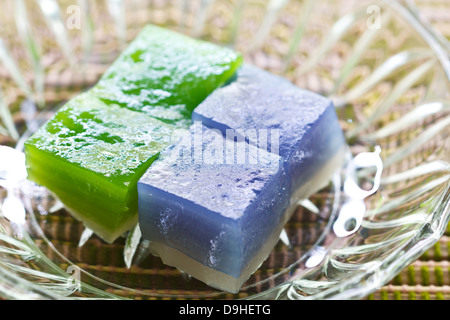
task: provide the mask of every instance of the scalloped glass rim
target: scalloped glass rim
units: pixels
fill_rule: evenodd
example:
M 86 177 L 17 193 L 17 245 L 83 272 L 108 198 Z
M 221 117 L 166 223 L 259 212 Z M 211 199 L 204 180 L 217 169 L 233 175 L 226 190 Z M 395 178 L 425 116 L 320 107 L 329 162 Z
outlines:
M 426 223 L 418 230 L 414 230 L 405 236 L 406 241 L 394 251 L 382 259 L 365 264 L 364 267 L 343 280 L 325 283 L 317 282 L 313 280 L 299 279 L 292 278 L 266 291 L 247 297 L 252 299 L 362 299 L 389 281 L 403 269 L 419 257 L 442 237 L 450 220 L 450 186 L 448 182 L 438 198 L 434 199 L 438 205 L 432 214 L 428 215 Z M 55 281 L 60 280 L 62 294 L 58 294 L 58 290 L 49 290 L 32 282 L 27 280 L 18 273 L 13 272 L 5 268 L 0 268 L 0 295 L 10 299 L 25 299 L 44 298 L 55 299 L 66 298 L 67 292 L 73 292 L 79 288 L 80 284 L 67 283 L 68 274 L 55 269 Z M 428 45 L 439 61 L 448 80 L 450 80 L 450 65 L 448 57 L 450 45 L 421 20 L 415 13 L 414 8 L 401 5 L 399 2 L 384 2 L 403 18 Z M 85 285 L 84 289 L 99 298 L 124 298 Z M 302 263 L 322 242 L 324 237 L 320 237 L 316 243 L 302 258 L 285 269 L 290 269 L 295 265 Z M 330 229 L 336 217 L 332 216 L 325 230 Z M 303 288 L 309 288 L 308 296 L 302 292 Z M 32 239 L 24 239 L 28 244 L 32 245 Z M 214 297 L 215 293 L 210 296 L 200 296 L 203 297 Z M 57 279 L 59 271 L 61 278 Z M 47 261 L 51 267 L 51 261 Z M 169 297 L 177 297 L 175 294 Z M 40 251 L 36 248 L 36 253 Z M 192 297 L 197 298 L 194 294 Z

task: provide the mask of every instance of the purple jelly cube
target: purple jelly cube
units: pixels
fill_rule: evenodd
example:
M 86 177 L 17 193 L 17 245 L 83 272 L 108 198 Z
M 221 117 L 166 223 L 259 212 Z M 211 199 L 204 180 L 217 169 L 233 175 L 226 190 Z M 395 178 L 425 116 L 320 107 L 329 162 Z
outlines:
M 152 165 L 138 183 L 140 228 L 144 239 L 149 239 L 153 253 L 161 257 L 164 263 L 174 266 L 212 286 L 227 291 L 236 292 L 265 259 L 278 241 L 280 233 L 288 217 L 289 194 L 286 190 L 286 175 L 279 156 L 256 147 L 244 141 L 226 139 L 219 130 L 210 129 L 195 122 L 191 130 L 161 154 L 160 158 Z
M 333 170 L 341 165 L 344 158 L 345 140 L 332 101 L 324 97 L 309 91 L 301 89 L 282 77 L 274 75 L 249 64 L 245 64 L 238 72 L 234 81 L 216 90 L 203 101 L 194 111 L 192 117 L 193 121 L 200 121 L 206 126 L 220 130 L 225 136 L 227 129 L 232 129 L 240 134 L 242 138 L 261 148 L 269 150 L 280 155 L 284 162 L 285 169 L 287 173 L 291 192 L 297 195 L 294 200 L 307 197 L 328 182 Z M 270 132 L 269 137 L 262 135 L 253 135 L 255 129 Z

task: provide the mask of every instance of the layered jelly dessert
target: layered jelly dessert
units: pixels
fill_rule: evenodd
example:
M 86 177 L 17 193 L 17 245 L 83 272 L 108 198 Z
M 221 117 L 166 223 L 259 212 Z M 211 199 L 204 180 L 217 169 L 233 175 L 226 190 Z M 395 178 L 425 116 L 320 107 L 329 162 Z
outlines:
M 139 202 L 139 219 L 143 237 L 151 240 L 150 246 L 153 253 L 161 257 L 164 263 L 174 266 L 212 286 L 227 291 L 236 292 L 267 256 L 277 241 L 282 227 L 290 196 L 285 189 L 287 177 L 278 155 L 256 147 L 243 141 L 229 141 L 217 130 L 207 128 L 195 122 L 188 134 L 176 144 L 165 150 L 138 182 Z
M 58 198 L 72 214 L 107 242 L 112 242 L 138 222 L 137 181 L 161 151 L 169 144 L 173 131 L 189 127 L 191 113 L 194 107 L 216 88 L 225 82 L 241 64 L 242 57 L 234 51 L 198 40 L 149 24 L 135 39 L 93 88 L 70 101 L 47 123 L 26 142 L 25 149 L 29 179 L 47 188 Z
M 299 202 L 328 183 L 333 172 L 343 164 L 345 148 L 344 139 L 332 102 L 324 97 L 299 88 L 285 79 L 247 64 L 242 65 L 242 57 L 232 50 L 149 25 L 135 39 L 92 88 L 69 101 L 41 128 L 25 142 L 28 178 L 49 189 L 73 215 L 104 240 L 111 243 L 138 223 L 144 239 L 149 240 L 150 249 L 167 264 L 176 267 L 214 287 L 236 293 L 263 262 L 276 244 L 282 229 Z
M 94 90 L 95 94 L 108 103 L 113 103 L 132 110 L 142 112 L 168 123 L 189 122 L 192 110 L 211 92 L 230 78 L 242 62 L 242 58 L 238 53 L 205 41 L 200 41 L 161 27 L 150 25 L 144 28 L 133 42 L 118 58 L 100 79 Z
M 137 196 L 136 185 L 138 180 L 162 150 L 170 144 L 170 139 L 173 129 L 165 123 L 154 118 L 113 105 L 107 105 L 89 92 L 77 97 L 68 103 L 42 128 L 25 143 L 28 167 L 28 178 L 52 191 L 75 217 L 81 220 L 107 242 L 111 242 L 137 223 Z
M 235 79 L 210 94 L 192 113 L 194 126 L 201 123 L 203 135 L 190 132 L 190 138 L 170 147 L 171 152 L 156 161 L 138 183 L 140 224 L 143 236 L 151 241 L 151 248 L 165 263 L 176 267 L 212 286 L 226 291 L 237 292 L 248 278 L 262 263 L 276 244 L 282 229 L 300 200 L 304 199 L 328 183 L 334 171 L 343 164 L 345 151 L 344 137 L 331 101 L 319 95 L 300 89 L 285 79 L 250 65 L 245 65 L 237 71 Z M 277 164 L 277 168 L 264 166 L 266 158 Z M 220 161 L 211 161 L 210 154 L 219 155 Z M 250 155 L 233 150 L 246 150 Z M 248 161 L 245 166 L 240 165 L 244 160 Z M 255 159 L 256 154 L 262 158 Z
M 279 154 L 283 161 L 288 177 L 289 192 L 293 194 L 293 203 L 312 194 L 325 184 L 329 182 L 331 173 L 343 163 L 346 143 L 332 101 L 322 96 L 307 90 L 301 89 L 286 79 L 268 72 L 249 64 L 245 64 L 238 70 L 236 80 L 214 91 L 195 109 L 192 115 L 193 121 L 200 121 L 206 126 L 220 130 L 225 136 L 228 129 L 250 143 Z M 262 135 L 254 135 L 255 130 L 266 130 L 269 134 L 262 139 Z

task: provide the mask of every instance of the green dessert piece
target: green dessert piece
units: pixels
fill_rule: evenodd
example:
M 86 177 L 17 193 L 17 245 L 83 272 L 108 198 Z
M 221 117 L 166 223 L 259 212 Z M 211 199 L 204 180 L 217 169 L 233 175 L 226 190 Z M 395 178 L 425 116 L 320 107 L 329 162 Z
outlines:
M 48 122 L 25 143 L 25 152 L 29 179 L 49 189 L 73 215 L 100 237 L 110 243 L 134 226 L 138 220 L 137 182 L 164 148 L 170 144 L 174 130 L 188 128 L 191 123 L 190 115 L 195 107 L 213 91 L 227 81 L 241 64 L 243 58 L 234 51 L 154 26 L 147 26 L 129 46 L 92 89 L 71 100 Z
M 104 75 L 94 89 L 95 94 L 108 103 L 115 103 L 121 106 L 135 111 L 139 111 L 169 123 L 176 123 L 181 120 L 189 119 L 194 108 L 200 103 L 213 91 L 229 79 L 235 72 L 242 62 L 242 57 L 235 51 L 221 47 L 211 43 L 191 38 L 179 33 L 155 26 L 149 25 L 144 28 L 133 42 L 119 57 Z
M 74 216 L 81 220 L 99 236 L 110 243 L 137 223 L 137 182 L 157 156 L 170 142 L 173 128 L 163 122 L 148 116 L 114 105 L 108 106 L 89 92 L 81 95 L 68 103 L 43 127 L 26 142 L 25 147 L 29 179 L 48 188 L 60 199 Z

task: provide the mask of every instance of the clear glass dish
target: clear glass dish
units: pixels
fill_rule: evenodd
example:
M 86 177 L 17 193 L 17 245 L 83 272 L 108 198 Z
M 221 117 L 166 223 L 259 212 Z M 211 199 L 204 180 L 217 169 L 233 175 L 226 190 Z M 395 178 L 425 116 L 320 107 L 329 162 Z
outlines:
M 26 1 L 2 1 L 0 39 L 0 173 L 0 297 L 11 299 L 107 298 L 118 299 L 362 299 L 386 283 L 433 245 L 442 236 L 450 218 L 450 81 L 449 44 L 421 20 L 411 2 L 385 1 L 244 0 L 98 1 L 56 1 L 50 0 Z M 291 80 L 299 86 L 327 96 L 333 100 L 348 142 L 348 161 L 345 167 L 332 178 L 329 185 L 300 204 L 270 256 L 237 294 L 224 293 L 211 288 L 173 268 L 163 265 L 158 258 L 149 254 L 138 233 L 131 232 L 111 245 L 102 242 L 71 217 L 45 190 L 26 181 L 21 150 L 23 141 L 71 97 L 91 86 L 126 45 L 146 23 L 153 23 L 240 50 L 248 61 Z

